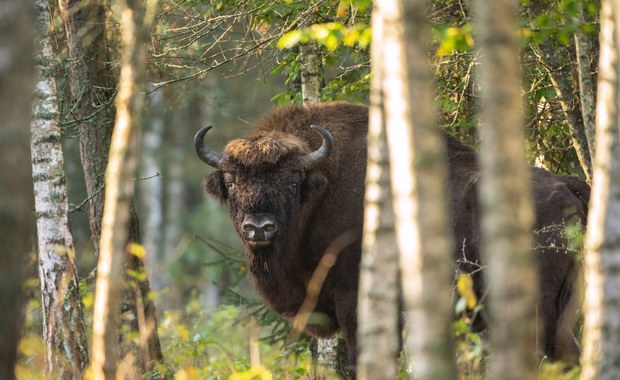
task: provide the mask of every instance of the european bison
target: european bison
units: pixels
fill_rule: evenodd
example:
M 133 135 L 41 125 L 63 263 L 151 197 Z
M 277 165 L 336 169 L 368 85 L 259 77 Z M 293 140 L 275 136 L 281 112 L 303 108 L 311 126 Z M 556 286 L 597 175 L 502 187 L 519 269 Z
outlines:
M 260 121 L 254 133 L 248 137 L 231 141 L 220 154 L 204 146 L 204 138 L 210 127 L 202 128 L 195 136 L 195 151 L 203 161 L 217 170 L 206 178 L 206 191 L 227 206 L 235 228 L 244 243 L 249 268 L 257 290 L 273 310 L 287 317 L 294 317 L 305 299 L 308 281 L 331 242 L 352 231 L 357 238 L 342 250 L 324 282 L 314 312 L 323 316 L 320 323 L 308 324 L 307 333 L 324 338 L 341 329 L 347 342 L 350 363 L 355 363 L 356 346 L 358 271 L 360 259 L 367 152 L 368 108 L 345 103 L 328 103 L 308 106 L 293 106 L 274 110 Z M 541 169 L 531 168 L 531 183 L 536 209 L 535 252 L 539 260 L 541 298 L 539 308 L 543 323 L 541 334 L 542 349 L 549 357 L 574 359 L 579 352 L 571 331 L 575 312 L 575 277 L 574 262 L 561 227 L 569 218 L 585 224 L 589 194 L 589 185 L 573 177 L 561 177 Z M 480 226 L 477 196 L 477 183 L 480 175 L 475 151 L 446 134 L 454 233 L 457 244 L 455 259 L 466 258 L 460 265 L 462 270 L 472 270 L 468 265 L 480 262 L 479 244 Z M 476 289 L 479 296 L 484 291 L 481 278 L 476 278 Z

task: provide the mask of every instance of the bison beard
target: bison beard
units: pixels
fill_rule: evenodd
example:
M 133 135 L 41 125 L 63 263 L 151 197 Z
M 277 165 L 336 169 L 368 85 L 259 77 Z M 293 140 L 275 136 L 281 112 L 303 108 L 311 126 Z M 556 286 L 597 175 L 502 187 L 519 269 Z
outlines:
M 294 317 L 305 299 L 307 284 L 330 243 L 346 234 L 354 234 L 353 242 L 343 248 L 326 278 L 317 300 L 314 313 L 321 316 L 320 321 L 307 324 L 306 331 L 314 336 L 325 337 L 341 330 L 347 343 L 349 360 L 353 369 L 356 357 L 356 315 L 367 153 L 368 111 L 366 107 L 344 103 L 328 103 L 303 107 L 297 106 L 276 109 L 262 119 L 251 136 L 231 141 L 220 154 L 206 147 L 203 140 L 210 127 L 202 128 L 195 137 L 196 152 L 203 161 L 216 169 L 206 180 L 206 191 L 227 206 L 235 228 L 244 243 L 249 267 L 256 289 L 273 310 L 287 317 Z M 536 219 L 533 250 L 537 256 L 540 279 L 540 301 L 538 307 L 542 323 L 540 334 L 541 350 L 552 359 L 577 360 L 579 350 L 572 333 L 576 307 L 576 265 L 563 232 L 565 223 L 576 222 L 585 226 L 589 196 L 589 185 L 573 177 L 558 176 L 542 169 L 532 168 L 530 172 Z M 478 199 L 478 181 L 480 174 L 475 151 L 445 133 L 454 234 L 458 248 L 453 252 L 460 271 L 471 272 L 469 263 L 481 263 L 479 248 L 480 226 Z M 481 296 L 484 290 L 481 273 L 474 274 L 476 292 Z

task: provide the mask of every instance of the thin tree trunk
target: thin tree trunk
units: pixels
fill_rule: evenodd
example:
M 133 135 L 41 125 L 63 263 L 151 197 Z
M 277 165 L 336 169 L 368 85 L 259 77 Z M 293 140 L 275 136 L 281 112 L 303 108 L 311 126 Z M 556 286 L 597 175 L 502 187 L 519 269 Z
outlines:
M 158 111 L 163 107 L 162 96 L 162 91 L 156 91 L 149 95 L 151 114 L 148 125 L 145 125 L 145 129 L 142 137 L 140 177 L 146 178 L 139 183 L 139 189 L 145 216 L 143 227 L 144 245 L 150 258 L 149 265 L 149 275 L 154 291 L 164 289 L 165 279 L 165 256 L 162 247 L 164 239 L 162 234 L 164 223 L 163 201 L 164 191 L 164 180 L 162 176 L 162 164 L 160 160 L 163 144 L 164 122 L 162 112 Z
M 524 126 L 520 92 L 521 76 L 518 59 L 519 49 L 515 16 L 518 3 L 511 0 L 497 0 L 492 2 L 477 0 L 474 4 L 479 36 L 481 55 L 479 70 L 481 89 L 481 117 L 482 125 L 480 198 L 482 209 L 482 253 L 488 265 L 489 294 L 492 354 L 490 379 L 534 379 L 537 375 L 537 317 L 536 310 L 538 281 L 534 257 L 531 252 L 531 230 L 533 223 L 533 213 L 529 191 L 529 178 L 525 161 Z
M 114 113 L 113 102 L 115 87 L 112 68 L 105 31 L 106 19 L 104 2 L 97 0 L 58 0 L 67 39 L 69 64 L 68 79 L 71 101 L 71 118 L 76 121 L 79 134 L 81 160 L 84 171 L 88 203 L 88 214 L 92 240 L 95 250 L 95 256 L 98 256 L 105 191 L 104 175 L 108 159 L 112 132 L 114 124 Z
M 371 47 L 372 72 L 369 115 L 368 148 L 368 164 L 367 169 L 363 250 L 360 271 L 358 302 L 358 346 L 357 375 L 359 380 L 372 379 L 395 379 L 397 375 L 400 343 L 399 306 L 399 262 L 398 249 L 395 243 L 394 216 L 392 205 L 390 180 L 389 173 L 390 169 L 386 137 L 382 86 L 382 54 L 383 18 L 380 4 L 373 9 L 372 22 L 373 43 Z
M 300 71 L 302 100 L 304 105 L 320 102 L 320 96 L 321 90 L 324 86 L 323 75 L 323 67 L 322 58 L 318 44 L 314 42 L 309 42 L 299 46 Z M 346 369 L 346 356 L 344 347 L 345 343 L 343 339 L 335 337 L 333 338 L 326 338 L 316 339 L 316 360 L 319 365 L 329 368 L 331 368 L 340 373 L 347 373 Z
M 122 35 L 121 73 L 118 96 L 116 100 L 117 114 L 110 152 L 110 159 L 106 172 L 106 191 L 96 288 L 96 296 L 93 323 L 92 367 L 94 379 L 114 379 L 116 375 L 116 363 L 118 332 L 118 323 L 116 319 L 121 303 L 121 297 L 123 286 L 123 264 L 130 227 L 131 201 L 134 190 L 134 176 L 137 164 L 137 149 L 139 138 L 140 115 L 143 107 L 143 95 L 139 91 L 141 87 L 145 68 L 144 35 L 144 3 L 138 0 L 119 3 L 120 8 Z
M 319 45 L 314 42 L 303 44 L 299 45 L 299 51 L 301 70 L 301 88 L 303 104 L 314 103 L 320 102 L 320 94 L 321 90 L 324 86 L 322 57 Z
M 400 255 L 401 278 L 407 329 L 406 345 L 414 359 L 412 367 L 413 375 L 423 379 L 456 379 L 456 369 L 451 327 L 452 321 L 450 290 L 453 271 L 452 240 L 448 224 L 446 182 L 445 149 L 437 124 L 437 115 L 433 104 L 434 88 L 427 60 L 430 35 L 425 16 L 428 3 L 424 1 L 403 1 L 394 0 L 380 2 L 384 16 L 383 57 L 384 64 L 382 74 L 385 113 L 391 172 L 391 181 L 396 232 Z
M 33 2 L 21 0 L 0 0 L 0 7 L 0 131 L 0 231 L 2 231 L 0 254 L 0 304 L 2 308 L 0 315 L 0 379 L 13 379 L 21 323 L 23 319 L 23 299 L 22 289 L 27 256 L 32 250 L 32 234 L 34 222 L 31 168 L 29 146 L 29 124 L 32 113 L 31 106 L 34 79 L 33 60 Z
M 35 202 L 38 236 L 39 272 L 43 321 L 43 339 L 46 346 L 46 376 L 61 379 L 79 379 L 88 361 L 86 340 L 73 241 L 69 226 L 67 194 L 61 139 L 54 73 L 53 54 L 49 35 L 50 27 L 50 12 L 47 0 L 36 0 L 36 31 L 37 35 L 36 58 L 39 77 L 35 92 L 34 115 L 31 127 L 31 145 Z
M 581 360 L 582 366 L 581 378 L 585 380 L 601 379 L 606 380 L 617 379 L 620 372 L 620 125 L 620 4 L 615 1 L 604 0 L 601 4 L 601 43 L 599 69 L 596 133 L 596 150 L 594 174 L 586 240 L 585 264 L 584 349 Z

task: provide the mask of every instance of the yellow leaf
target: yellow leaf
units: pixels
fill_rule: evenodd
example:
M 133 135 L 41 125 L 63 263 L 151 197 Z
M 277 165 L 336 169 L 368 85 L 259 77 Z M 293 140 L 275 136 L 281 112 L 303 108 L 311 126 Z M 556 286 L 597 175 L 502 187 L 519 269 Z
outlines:
M 182 325 L 178 325 L 176 328 L 177 335 L 178 334 L 181 338 L 182 340 L 187 341 L 189 340 L 189 331 L 186 326 Z
M 457 290 L 460 296 L 466 300 L 468 310 L 471 310 L 475 308 L 477 304 L 477 298 L 473 288 L 473 280 L 470 275 L 466 274 L 460 274 L 457 281 Z
M 195 367 L 191 366 L 190 366 L 183 369 L 182 369 L 175 374 L 175 380 L 191 380 L 198 379 L 198 375 Z
M 146 256 L 146 250 L 144 246 L 140 244 L 134 243 L 130 243 L 128 246 L 128 252 L 141 259 L 144 259 Z
M 299 30 L 294 30 L 284 34 L 278 41 L 276 46 L 280 49 L 291 48 L 298 44 L 298 43 L 302 42 L 303 33 Z
M 263 366 L 254 366 L 248 370 L 240 372 L 236 372 L 229 376 L 228 380 L 252 380 L 256 379 L 263 380 L 273 380 L 273 374 Z

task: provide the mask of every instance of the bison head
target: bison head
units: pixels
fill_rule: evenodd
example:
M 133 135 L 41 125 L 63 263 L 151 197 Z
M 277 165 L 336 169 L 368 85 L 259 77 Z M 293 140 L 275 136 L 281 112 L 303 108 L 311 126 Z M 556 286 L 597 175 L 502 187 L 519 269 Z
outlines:
M 255 250 L 261 248 L 271 248 L 278 244 L 287 244 L 293 236 L 298 236 L 317 199 L 327 188 L 327 179 L 318 168 L 320 163 L 330 156 L 333 146 L 333 139 L 328 131 L 318 126 L 310 126 L 321 135 L 323 141 L 321 147 L 315 151 L 311 151 L 306 142 L 297 136 L 277 131 L 259 132 L 247 138 L 232 140 L 225 148 L 222 154 L 205 147 L 204 137 L 211 127 L 204 127 L 195 135 L 195 149 L 200 159 L 217 170 L 206 178 L 206 191 L 227 205 L 236 230 L 248 248 Z

